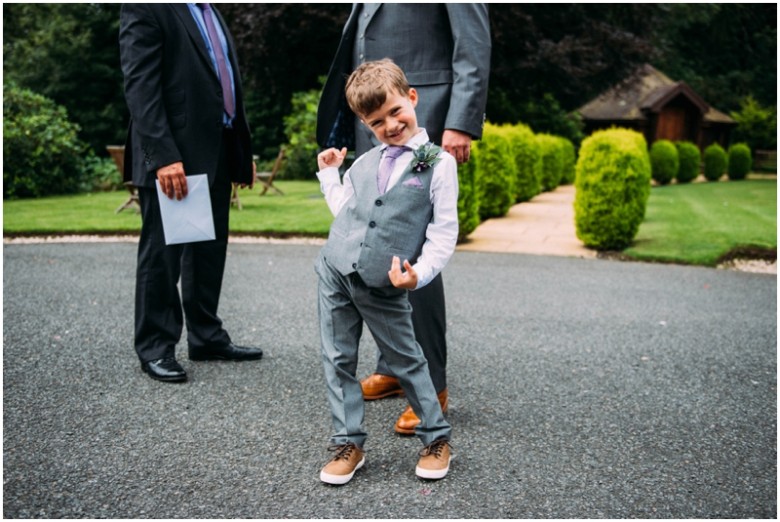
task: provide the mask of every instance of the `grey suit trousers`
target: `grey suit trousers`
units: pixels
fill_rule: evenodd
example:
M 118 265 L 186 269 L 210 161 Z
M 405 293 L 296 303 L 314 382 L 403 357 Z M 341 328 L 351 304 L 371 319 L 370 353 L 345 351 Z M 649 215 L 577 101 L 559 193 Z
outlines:
M 330 443 L 339 445 L 350 441 L 362 448 L 367 436 L 364 427 L 364 402 L 360 383 L 356 376 L 358 360 L 358 349 L 364 321 L 368 327 L 389 367 L 398 378 L 413 410 L 421 421 L 415 431 L 425 446 L 439 438 L 450 439 L 451 429 L 442 412 L 428 370 L 428 366 L 419 344 L 415 340 L 407 291 L 393 287 L 371 288 L 366 286 L 357 273 L 342 275 L 331 267 L 321 255 L 315 264 L 319 278 L 318 310 L 320 323 L 321 349 L 334 430 Z

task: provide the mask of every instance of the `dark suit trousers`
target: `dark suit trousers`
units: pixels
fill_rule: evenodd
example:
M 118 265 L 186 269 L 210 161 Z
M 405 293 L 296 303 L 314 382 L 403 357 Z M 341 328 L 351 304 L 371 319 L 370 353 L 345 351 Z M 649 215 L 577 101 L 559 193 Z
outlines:
M 440 393 L 447 388 L 446 371 L 447 356 L 445 298 L 442 277 L 440 273 L 432 282 L 420 289 L 408 293 L 409 301 L 413 308 L 412 319 L 416 340 L 421 347 L 428 364 L 430 374 L 436 393 Z M 376 372 L 385 375 L 394 375 L 388 367 L 383 357 L 379 356 Z
M 193 348 L 227 345 L 231 341 L 217 314 L 225 263 L 227 247 L 231 184 L 225 144 L 223 144 L 217 173 L 210 192 L 216 240 L 166 246 L 156 189 L 138 188 L 142 217 L 142 227 L 138 252 L 135 305 L 135 349 L 142 362 L 173 356 L 183 328 L 183 318 L 186 317 L 188 345 Z M 181 299 L 176 285 L 181 278 Z

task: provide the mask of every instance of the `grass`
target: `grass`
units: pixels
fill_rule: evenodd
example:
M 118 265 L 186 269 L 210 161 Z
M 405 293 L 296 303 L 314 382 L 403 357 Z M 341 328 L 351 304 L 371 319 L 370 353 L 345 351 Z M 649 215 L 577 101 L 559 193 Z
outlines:
M 669 262 L 713 266 L 725 255 L 740 250 L 752 255 L 777 252 L 777 195 L 776 178 L 733 182 L 727 181 L 653 187 L 648 202 L 646 216 L 638 232 L 634 245 L 624 251 L 623 255 L 637 260 Z M 3 235 L 108 234 L 134 234 L 140 232 L 141 216 L 129 209 L 116 215 L 115 211 L 127 198 L 127 192 L 109 192 L 20 200 L 6 200 L 3 204 Z M 280 181 L 275 183 L 286 194 L 282 196 L 270 193 L 260 197 L 258 188 L 238 192 L 244 209 L 231 209 L 231 233 L 282 236 L 307 236 L 326 237 L 332 218 L 320 191 L 318 181 Z
M 3 202 L 3 234 L 8 235 L 40 235 L 64 233 L 93 234 L 116 234 L 139 233 L 141 225 L 140 215 L 129 208 L 116 215 L 115 211 L 128 197 L 127 191 L 119 191 L 19 200 L 7 200 Z M 268 193 L 261 197 L 259 188 L 238 190 L 243 209 L 231 208 L 231 232 L 286 236 L 292 235 L 327 236 L 332 217 L 319 188 L 318 181 L 276 181 L 275 185 L 284 192 L 284 196 Z
M 637 260 L 669 262 L 713 266 L 725 255 L 741 251 L 747 256 L 766 254 L 777 249 L 777 188 L 775 179 L 757 179 L 735 182 L 699 183 L 654 187 L 649 198 L 645 219 L 640 227 L 633 246 L 622 253 Z

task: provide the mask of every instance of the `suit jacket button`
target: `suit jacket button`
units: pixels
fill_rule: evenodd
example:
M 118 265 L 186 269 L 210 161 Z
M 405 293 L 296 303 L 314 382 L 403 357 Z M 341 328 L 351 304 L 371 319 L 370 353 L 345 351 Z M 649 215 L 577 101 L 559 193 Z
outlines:
M 383 204 L 382 200 L 376 200 L 375 203 L 376 206 L 381 207 Z
M 356 269 L 357 268 L 357 264 L 355 263 L 353 263 L 352 266 L 353 269 Z
M 373 221 L 372 220 L 369 224 L 370 229 L 371 228 L 375 228 L 376 227 L 376 223 Z

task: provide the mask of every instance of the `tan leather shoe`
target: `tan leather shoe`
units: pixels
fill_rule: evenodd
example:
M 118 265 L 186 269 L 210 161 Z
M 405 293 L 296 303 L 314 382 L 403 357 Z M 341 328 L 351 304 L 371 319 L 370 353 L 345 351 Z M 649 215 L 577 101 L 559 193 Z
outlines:
M 414 435 L 416 426 L 421 422 L 409 405 L 407 407 L 398 419 L 395 425 L 395 431 L 400 434 L 407 435 Z M 446 389 L 437 395 L 442 411 L 443 412 L 447 412 L 448 402 L 448 390 Z
M 400 385 L 399 380 L 395 377 L 374 373 L 362 380 L 361 384 L 364 400 L 375 400 L 397 395 L 403 397 L 404 393 Z
M 320 475 L 321 481 L 330 484 L 337 485 L 341 485 L 345 484 L 351 480 L 355 472 L 363 466 L 365 462 L 365 452 L 353 443 L 351 442 L 345 444 L 328 448 L 331 451 L 335 452 L 334 456 L 322 469 Z
M 451 454 L 449 442 L 444 439 L 438 439 L 419 452 L 420 458 L 416 467 L 416 475 L 421 478 L 432 480 L 436 480 L 444 478 L 448 474 L 451 458 Z

